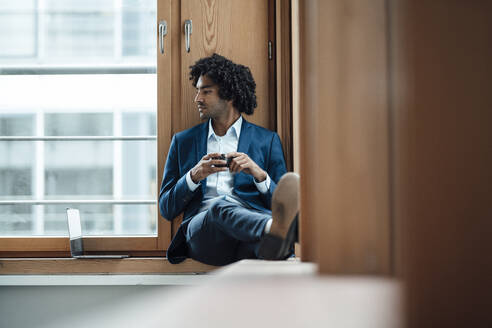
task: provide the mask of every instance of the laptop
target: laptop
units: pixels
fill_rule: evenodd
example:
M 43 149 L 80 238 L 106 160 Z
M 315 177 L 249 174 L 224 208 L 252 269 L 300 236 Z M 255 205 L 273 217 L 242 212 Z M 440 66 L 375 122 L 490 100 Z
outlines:
M 70 245 L 71 255 L 73 258 L 92 259 L 117 259 L 126 258 L 130 255 L 115 255 L 111 254 L 105 255 L 84 255 L 83 241 L 82 234 L 80 218 L 80 213 L 78 209 L 71 208 L 67 208 L 66 210 L 68 225 L 68 230 L 70 241 Z

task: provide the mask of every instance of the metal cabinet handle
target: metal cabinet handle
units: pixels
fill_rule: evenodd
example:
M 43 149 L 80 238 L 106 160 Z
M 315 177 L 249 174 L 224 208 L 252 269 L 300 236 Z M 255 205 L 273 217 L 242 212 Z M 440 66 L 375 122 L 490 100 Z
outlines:
M 190 52 L 190 39 L 192 32 L 192 20 L 185 20 L 184 26 L 185 34 L 185 43 L 186 51 L 189 52 Z
M 164 54 L 164 36 L 167 35 L 167 24 L 166 20 L 161 20 L 159 23 L 158 27 L 159 35 L 159 40 L 160 50 L 161 54 Z

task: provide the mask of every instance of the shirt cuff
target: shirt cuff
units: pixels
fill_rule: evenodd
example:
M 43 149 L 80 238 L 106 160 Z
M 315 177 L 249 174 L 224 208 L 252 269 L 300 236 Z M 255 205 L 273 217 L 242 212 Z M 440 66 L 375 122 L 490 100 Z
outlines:
M 267 176 L 265 180 L 261 182 L 257 182 L 255 178 L 253 179 L 256 186 L 260 193 L 265 194 L 268 192 L 270 185 L 271 180 L 270 179 L 269 175 L 267 173 Z
M 196 190 L 200 185 L 200 183 L 196 184 L 192 181 L 191 176 L 191 171 L 188 171 L 187 175 L 186 173 L 186 180 L 188 187 L 192 192 Z

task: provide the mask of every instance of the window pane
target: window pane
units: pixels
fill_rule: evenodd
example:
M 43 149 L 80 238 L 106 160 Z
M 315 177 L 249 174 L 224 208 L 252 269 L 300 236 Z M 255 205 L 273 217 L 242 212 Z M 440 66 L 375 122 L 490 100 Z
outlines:
M 82 230 L 83 235 L 114 235 L 113 222 L 114 217 L 111 205 L 92 205 L 80 205 L 76 206 L 80 211 Z M 65 214 L 65 206 L 53 205 L 46 205 L 44 209 L 45 224 L 44 229 L 46 235 L 66 235 L 68 230 Z
M 150 38 L 143 38 L 139 36 L 155 33 L 155 24 L 153 15 L 154 14 L 141 8 L 145 8 L 152 7 L 154 0 L 124 0 L 123 5 L 122 24 L 123 28 L 122 49 L 122 55 L 127 57 L 132 56 L 153 56 L 155 53 L 154 49 L 155 41 Z M 145 5 L 141 6 L 143 2 Z
M 35 186 L 33 176 L 35 174 L 33 165 L 35 156 L 33 142 L 21 142 L 14 141 L 10 142 L 0 142 L 0 180 L 0 200 L 32 198 Z M 8 236 L 12 232 L 21 232 L 25 234 L 32 230 L 33 206 L 27 205 L 12 206 L 4 205 L 0 207 L 0 235 L 7 234 Z M 0 114 L 0 136 L 15 136 L 32 135 L 34 131 L 34 115 L 28 114 Z
M 0 0 L 0 59 L 9 59 L 31 57 L 37 56 L 36 49 L 37 42 L 36 27 L 36 0 L 30 0 L 16 1 L 10 0 Z
M 4 197 L 7 196 L 27 196 L 32 195 L 32 169 L 29 167 L 25 168 L 19 167 L 14 168 L 6 167 L 2 167 L 0 170 L 0 196 Z
M 112 113 L 47 113 L 45 116 L 45 136 L 109 136 L 113 135 L 113 117 Z
M 109 0 L 37 0 L 0 0 L 0 61 L 5 63 L 48 64 L 52 65 L 94 63 L 98 65 L 104 64 L 127 63 L 143 63 L 154 64 L 156 56 L 155 48 L 156 28 L 156 0 L 123 0 L 119 1 Z
M 66 235 L 65 207 L 76 207 L 81 209 L 84 233 L 92 235 L 156 235 L 157 206 L 149 203 L 156 199 L 156 111 L 157 105 L 156 74 L 145 73 L 155 71 L 156 53 L 156 0 L 23 0 L 0 0 L 0 67 L 15 67 L 15 71 L 0 70 L 0 202 L 0 235 L 41 236 Z M 143 204 L 124 205 L 83 203 L 93 201 L 143 201 Z M 61 73 L 42 75 L 37 67 L 62 67 Z M 64 203 L 36 205 L 21 203 L 27 201 L 49 202 L 54 200 Z M 118 139 L 145 136 L 144 140 L 124 140 Z M 25 137 L 38 138 L 34 140 L 18 140 Z M 21 137 L 14 141 L 7 138 Z M 82 203 L 71 204 L 74 200 Z
M 104 195 L 112 195 L 113 191 L 113 181 L 112 168 L 87 168 L 77 167 L 72 169 L 62 168 L 46 168 L 45 179 L 45 194 L 48 196 L 56 195 L 57 196 L 66 196 L 71 199 L 78 198 L 77 196 L 81 196 L 86 195 L 93 199 L 99 199 Z M 59 197 L 50 197 L 53 198 L 61 198 Z
M 112 2 L 104 1 L 82 1 L 48 0 L 46 6 L 44 17 L 46 25 L 45 42 L 43 50 L 47 58 L 54 60 L 58 58 L 62 59 L 71 58 L 99 59 L 102 57 L 111 57 L 115 48 L 115 16 L 116 12 L 112 10 Z
M 30 114 L 4 114 L 0 113 L 0 136 L 28 136 L 33 135 L 35 126 L 34 125 L 34 115 Z
M 4 205 L 0 206 L 0 226 L 2 227 L 0 230 L 0 236 L 24 236 L 35 235 L 35 216 L 32 214 L 35 213 L 35 206 L 21 204 L 23 205 Z
M 156 230 L 156 206 L 144 204 L 140 205 L 125 205 L 90 204 L 75 206 L 80 209 L 82 230 L 84 236 L 130 235 L 137 236 L 153 235 Z M 0 206 L 0 236 L 68 236 L 65 210 L 67 206 L 72 207 L 75 205 L 68 204 L 66 205 L 6 205 Z M 35 215 L 37 211 L 43 212 L 43 216 Z M 142 213 L 147 213 L 143 216 L 142 217 Z

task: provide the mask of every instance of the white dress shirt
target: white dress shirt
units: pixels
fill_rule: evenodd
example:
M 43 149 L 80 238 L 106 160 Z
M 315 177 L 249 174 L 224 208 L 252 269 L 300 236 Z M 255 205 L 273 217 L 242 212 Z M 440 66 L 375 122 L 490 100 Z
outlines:
M 220 136 L 216 135 L 212 125 L 211 120 L 209 120 L 209 127 L 207 141 L 207 154 L 212 153 L 221 153 L 225 154 L 237 151 L 238 144 L 242 123 L 242 116 L 240 116 L 230 128 L 229 128 L 224 136 Z M 232 195 L 234 178 L 234 173 L 227 171 L 221 171 L 208 176 L 206 180 L 205 193 L 203 203 L 205 208 L 218 198 L 222 197 L 225 195 Z M 270 184 L 270 178 L 267 173 L 267 178 L 261 182 L 257 182 L 254 178 L 253 180 L 258 190 L 263 194 L 268 191 Z M 186 175 L 187 184 L 190 190 L 193 191 L 200 186 L 200 182 L 196 185 L 191 178 L 191 169 Z

